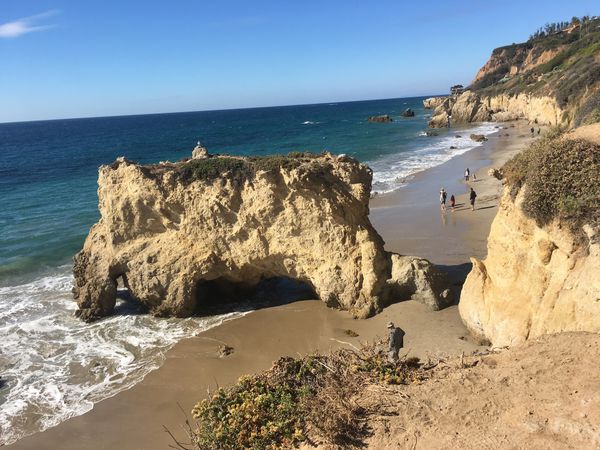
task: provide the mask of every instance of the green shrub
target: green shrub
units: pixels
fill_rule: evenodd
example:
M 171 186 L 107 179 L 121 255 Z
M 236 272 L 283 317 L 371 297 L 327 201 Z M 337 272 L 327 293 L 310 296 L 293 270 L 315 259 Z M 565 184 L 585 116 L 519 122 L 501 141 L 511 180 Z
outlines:
M 176 440 L 179 447 L 199 450 L 218 449 L 224 450 L 245 448 L 262 450 L 293 447 L 307 439 L 308 430 L 326 443 L 346 448 L 350 445 L 359 445 L 366 432 L 362 418 L 366 412 L 354 399 L 362 394 L 365 385 L 369 383 L 406 383 L 425 379 L 425 374 L 416 357 L 391 364 L 375 344 L 356 351 L 341 350 L 326 356 L 313 355 L 298 359 L 288 357 L 279 359 L 270 370 L 258 375 L 241 377 L 234 386 L 220 389 L 207 399 L 200 401 L 193 409 L 194 426 L 188 423 L 190 443 L 185 446 Z
M 574 233 L 580 234 L 582 225 L 588 223 L 596 227 L 600 224 L 600 146 L 583 140 L 573 140 L 560 137 L 560 129 L 551 133 L 545 138 L 534 143 L 526 150 L 508 162 L 503 169 L 507 185 L 511 187 L 514 196 L 524 187 L 523 211 L 540 226 L 546 225 L 555 219 L 559 219 L 569 226 Z
M 257 171 L 277 172 L 283 169 L 290 170 L 298 167 L 307 162 L 320 156 L 317 154 L 306 152 L 293 152 L 286 156 L 278 155 L 255 157 L 213 156 L 209 158 L 188 160 L 178 165 L 176 169 L 178 176 L 185 182 L 191 182 L 195 180 L 200 180 L 211 181 L 219 178 L 226 177 L 241 180 L 248 180 L 253 179 Z

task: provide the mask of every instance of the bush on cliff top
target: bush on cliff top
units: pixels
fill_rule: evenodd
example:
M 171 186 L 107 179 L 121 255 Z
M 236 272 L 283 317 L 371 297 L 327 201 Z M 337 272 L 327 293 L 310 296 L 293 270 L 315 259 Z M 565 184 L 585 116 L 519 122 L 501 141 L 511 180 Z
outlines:
M 561 137 L 560 130 L 551 133 L 546 137 L 535 142 L 527 149 L 506 163 L 504 167 L 504 174 L 507 184 L 511 186 L 513 195 L 517 194 L 521 188 L 525 187 L 523 209 L 526 215 L 534 219 L 540 227 L 558 219 L 567 224 L 575 234 L 581 233 L 581 227 L 586 223 L 598 228 L 600 224 L 600 146 L 584 140 L 572 140 Z
M 193 427 L 188 422 L 188 433 L 189 443 L 176 442 L 179 448 L 203 450 L 208 449 L 273 449 L 292 447 L 308 439 L 309 433 L 329 444 L 346 447 L 359 444 L 367 432 L 364 425 L 364 415 L 369 412 L 359 405 L 359 397 L 367 383 L 405 384 L 426 378 L 426 372 L 420 366 L 416 358 L 404 360 L 396 364 L 389 363 L 386 356 L 373 345 L 364 347 L 357 351 L 341 350 L 327 356 L 313 355 L 298 359 L 288 357 L 279 359 L 270 370 L 258 375 L 241 377 L 234 386 L 220 389 L 209 398 L 197 403 L 192 412 L 195 422 Z
M 287 156 L 279 155 L 240 158 L 242 157 L 219 156 L 215 156 L 203 159 L 192 159 L 181 165 L 178 169 L 178 174 L 184 181 L 189 182 L 196 180 L 205 180 L 209 181 L 222 177 L 226 174 L 232 177 L 243 179 L 252 179 L 257 171 L 278 171 L 282 169 L 290 170 L 298 167 L 305 162 L 314 159 L 322 155 L 308 152 L 290 152 Z

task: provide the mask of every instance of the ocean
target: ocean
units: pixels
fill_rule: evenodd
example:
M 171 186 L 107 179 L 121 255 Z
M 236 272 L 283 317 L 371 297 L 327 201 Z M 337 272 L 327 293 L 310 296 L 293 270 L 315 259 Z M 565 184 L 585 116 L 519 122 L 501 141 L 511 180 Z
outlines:
M 302 151 L 345 153 L 369 164 L 374 172 L 373 191 L 382 193 L 401 188 L 417 172 L 442 163 L 479 145 L 468 138 L 471 132 L 487 134 L 497 131 L 492 124 L 482 124 L 459 130 L 436 130 L 437 136 L 425 136 L 429 111 L 423 109 L 421 97 L 384 100 L 231 110 L 46 121 L 0 124 L 0 356 L 0 445 L 57 424 L 70 417 L 86 412 L 97 402 L 132 386 L 160 364 L 166 351 L 178 341 L 246 313 L 242 311 L 221 316 L 183 319 L 155 319 L 129 305 L 123 306 L 116 315 L 93 324 L 85 324 L 72 317 L 76 307 L 71 297 L 71 258 L 81 247 L 91 225 L 98 220 L 96 185 L 98 166 L 110 163 L 120 156 L 143 163 L 178 160 L 189 155 L 198 140 L 211 152 L 253 156 Z M 390 123 L 368 123 L 367 117 L 387 113 L 395 120 Z M 415 117 L 403 119 L 400 115 L 407 107 L 415 110 Z

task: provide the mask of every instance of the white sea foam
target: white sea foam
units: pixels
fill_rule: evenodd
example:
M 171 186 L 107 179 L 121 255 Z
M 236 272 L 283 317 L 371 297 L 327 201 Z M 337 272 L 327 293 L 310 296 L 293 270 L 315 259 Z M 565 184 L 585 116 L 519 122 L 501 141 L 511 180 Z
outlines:
M 133 386 L 161 364 L 166 351 L 180 339 L 192 336 L 245 313 L 234 313 L 214 317 L 179 319 L 158 319 L 132 311 L 90 324 L 86 324 L 73 317 L 74 303 L 71 297 L 72 276 L 66 274 L 42 278 L 27 284 L 0 288 L 0 377 L 0 445 L 9 444 L 26 435 L 58 424 L 66 419 L 89 411 L 95 403 Z
M 422 146 L 415 147 L 412 151 L 389 155 L 366 163 L 373 169 L 373 191 L 379 193 L 390 192 L 403 186 L 410 177 L 418 172 L 441 164 L 482 144 L 469 138 L 470 133 L 489 135 L 498 131 L 495 124 L 489 123 L 484 123 L 472 129 L 462 130 L 458 132 L 462 137 L 458 137 L 454 134 L 441 137 L 427 137 Z M 420 132 L 418 136 L 426 136 L 426 132 Z M 456 148 L 450 149 L 451 146 Z
M 301 124 L 306 125 L 318 124 L 320 122 L 310 121 L 305 121 Z

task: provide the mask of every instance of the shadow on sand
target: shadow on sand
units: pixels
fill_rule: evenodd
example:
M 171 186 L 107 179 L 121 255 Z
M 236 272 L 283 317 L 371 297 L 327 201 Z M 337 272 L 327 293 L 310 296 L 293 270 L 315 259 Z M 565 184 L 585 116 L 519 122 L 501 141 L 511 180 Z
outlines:
M 454 265 L 436 265 L 437 268 L 442 272 L 446 273 L 450 279 L 451 289 L 453 296 L 453 305 L 458 305 L 462 288 L 467 276 L 473 267 L 471 262 Z

